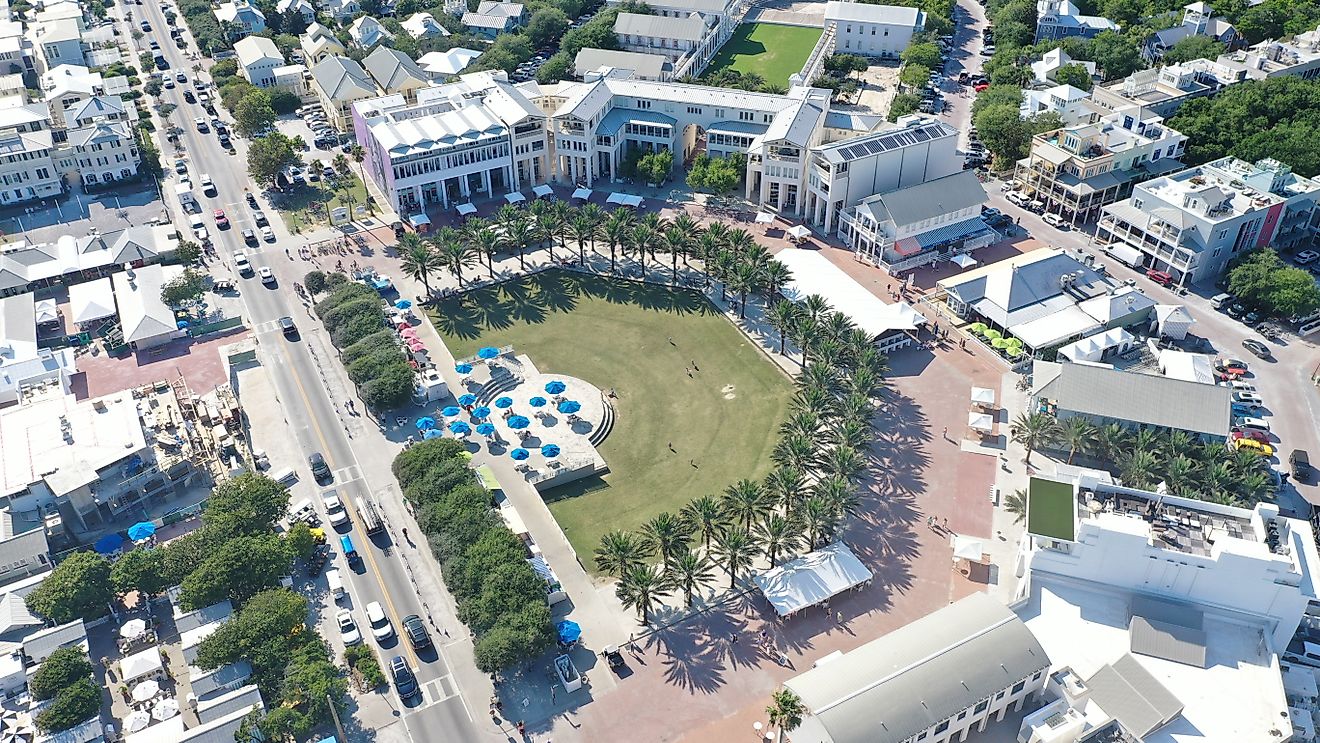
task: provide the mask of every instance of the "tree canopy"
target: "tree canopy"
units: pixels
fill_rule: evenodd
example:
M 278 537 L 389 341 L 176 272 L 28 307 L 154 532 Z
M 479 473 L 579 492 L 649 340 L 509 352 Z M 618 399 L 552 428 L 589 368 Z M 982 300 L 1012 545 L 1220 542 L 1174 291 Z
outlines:
M 239 134 L 245 137 L 250 137 L 271 127 L 275 121 L 276 115 L 270 94 L 264 90 L 254 88 L 244 94 L 233 108 L 233 112 L 235 119 L 235 127 Z
M 1168 122 L 1169 126 L 1187 136 L 1188 140 L 1184 162 L 1195 165 L 1231 154 L 1251 162 L 1269 157 L 1289 165 L 1297 173 L 1310 177 L 1320 173 L 1320 147 L 1315 146 L 1314 132 L 1320 128 L 1320 81 L 1285 76 L 1258 81 L 1246 81 L 1230 86 L 1213 98 L 1200 98 L 1189 101 Z
M 273 185 L 279 173 L 291 166 L 302 164 L 302 157 L 295 148 L 293 139 L 277 131 L 266 136 L 253 140 L 248 148 L 248 172 L 253 179 L 264 185 Z
M 203 522 L 220 534 L 228 537 L 270 533 L 275 525 L 287 512 L 290 498 L 288 490 L 268 476 L 248 472 L 223 482 L 212 491 L 203 514 Z
M 160 549 L 139 548 L 131 550 L 116 560 L 111 569 L 111 581 L 116 592 L 123 593 L 134 590 L 140 591 L 150 596 L 159 594 L 169 586 L 168 575 L 165 565 L 165 551 Z
M 1215 59 L 1226 50 L 1225 45 L 1207 36 L 1193 35 L 1184 38 L 1175 43 L 1164 55 L 1160 60 L 1165 64 L 1177 64 L 1199 59 Z
M 197 270 L 187 268 L 180 275 L 168 282 L 162 288 L 160 294 L 161 301 L 168 306 L 175 308 L 185 307 L 200 300 L 205 290 L 205 276 Z
M 1248 254 L 1229 272 L 1229 289 L 1242 301 L 1250 306 L 1262 309 L 1272 315 L 1282 317 L 1306 315 L 1320 308 L 1320 291 L 1311 275 L 1305 270 L 1293 267 L 1283 262 L 1277 252 L 1271 249 L 1261 249 Z
M 1063 66 L 1055 72 L 1055 81 L 1059 84 L 1066 84 L 1085 91 L 1091 90 L 1093 83 L 1092 77 L 1083 65 L 1074 63 Z
M 51 653 L 40 665 L 29 682 L 29 691 L 36 700 L 43 701 L 53 698 L 63 689 L 71 685 L 78 680 L 90 677 L 94 671 L 86 652 L 79 646 L 69 646 L 60 648 Z
M 55 568 L 25 599 L 28 609 L 57 624 L 63 624 L 79 618 L 86 620 L 96 619 L 108 613 L 108 606 L 113 597 L 114 591 L 111 581 L 111 565 L 104 556 L 88 551 L 74 553 L 58 564 Z
M 275 533 L 255 536 L 242 536 L 225 541 L 182 581 L 179 601 L 184 610 L 194 610 L 228 599 L 240 605 L 256 593 L 277 586 L 280 578 L 288 573 L 294 556 L 288 545 Z

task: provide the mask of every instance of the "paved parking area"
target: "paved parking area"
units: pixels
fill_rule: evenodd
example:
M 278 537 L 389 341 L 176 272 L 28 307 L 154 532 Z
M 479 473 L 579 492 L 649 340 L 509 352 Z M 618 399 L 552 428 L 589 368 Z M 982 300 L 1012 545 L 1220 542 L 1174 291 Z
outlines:
M 149 181 L 145 181 L 93 194 L 85 194 L 77 186 L 68 196 L 0 211 L 0 233 L 7 237 L 22 236 L 34 243 L 50 242 L 63 235 L 83 236 L 94 228 L 103 234 L 165 218 L 165 208 L 154 185 Z

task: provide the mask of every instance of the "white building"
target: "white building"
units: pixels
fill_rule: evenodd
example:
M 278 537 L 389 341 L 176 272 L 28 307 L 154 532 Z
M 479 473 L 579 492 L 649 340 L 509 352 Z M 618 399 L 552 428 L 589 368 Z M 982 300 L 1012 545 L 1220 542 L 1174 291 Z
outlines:
M 1262 503 L 1250 510 L 1109 484 L 1104 473 L 1084 474 L 1069 482 L 1032 478 L 1028 491 L 1027 526 L 1015 570 L 1022 576 L 1016 610 L 1053 662 L 1047 694 L 1059 700 L 1025 719 L 1019 740 L 1072 743 L 1105 730 L 1147 743 L 1171 743 L 1188 740 L 1289 740 L 1293 734 L 1278 661 L 1307 612 L 1316 606 L 1315 577 L 1319 562 L 1311 526 L 1306 521 L 1282 517 L 1274 504 Z
M 481 53 L 481 51 L 457 47 L 444 52 L 429 52 L 416 60 L 418 65 L 433 79 L 437 80 L 459 74 L 471 64 Z
M 916 8 L 897 6 L 877 5 L 831 0 L 826 4 L 825 17 L 825 26 L 827 30 L 833 27 L 835 52 L 879 58 L 896 58 L 910 43 L 913 35 L 921 32 L 924 28 L 925 14 Z
M 519 27 L 525 22 L 526 14 L 524 5 L 516 2 L 502 2 L 495 0 L 481 0 L 476 11 L 464 13 L 460 22 L 472 32 L 492 39 L 499 34 L 511 31 Z
M 350 25 L 348 32 L 354 46 L 365 50 L 392 39 L 393 35 L 378 21 L 374 18 L 365 15 L 358 18 Z
M 325 58 L 312 68 L 311 92 L 315 94 L 330 121 L 338 131 L 347 131 L 351 125 L 351 107 L 354 102 L 378 96 L 378 92 L 373 81 L 359 63 L 347 57 L 331 56 Z
M 1077 6 L 1069 0 L 1037 0 L 1037 14 L 1036 43 L 1074 36 L 1085 38 L 1091 38 L 1106 30 L 1118 31 L 1120 26 L 1106 18 L 1081 14 Z
M 17 294 L 58 283 L 66 283 L 73 273 L 84 276 L 105 275 L 127 264 L 138 266 L 157 260 L 175 250 L 178 244 L 173 227 L 166 225 L 136 226 L 104 234 L 93 233 L 80 237 L 64 234 L 52 243 L 13 242 L 0 256 L 0 296 Z
M 1030 65 L 1033 73 L 1033 79 L 1038 84 L 1047 84 L 1055 82 L 1055 77 L 1059 70 L 1066 66 L 1073 65 L 1079 66 L 1093 77 L 1097 74 L 1097 68 L 1095 62 L 1074 60 L 1061 48 L 1056 48 L 1044 54 L 1041 60 L 1034 62 Z
M 284 15 L 292 11 L 296 12 L 302 19 L 305 24 L 309 25 L 315 22 L 317 10 L 316 5 L 310 0 L 281 0 L 275 5 L 279 14 Z
M 105 119 L 93 119 L 82 124 L 79 128 L 68 130 L 64 152 L 71 158 L 83 185 L 105 184 L 134 178 L 137 174 L 140 161 L 140 153 L 132 131 L 127 123 Z
M 415 102 L 419 90 L 429 87 L 431 78 L 412 58 L 397 50 L 387 47 L 379 46 L 363 60 L 362 65 L 375 81 L 380 90 L 387 94 L 401 94 L 410 102 Z
M 999 236 L 979 218 L 987 196 L 975 173 L 968 169 L 956 173 L 865 198 L 855 207 L 846 211 L 840 223 L 839 236 L 855 253 L 858 259 L 883 267 L 918 265 L 918 261 L 932 262 L 958 255 L 968 255 L 976 249 L 994 243 Z
M 237 39 L 266 29 L 265 17 L 261 10 L 245 0 L 237 0 L 229 2 L 220 3 L 214 10 L 215 17 L 222 25 L 227 23 L 231 34 L 231 38 Z
M 77 65 L 62 65 L 43 74 L 40 80 L 41 88 L 46 98 L 54 128 L 59 129 L 67 128 L 66 112 L 85 100 L 106 93 L 103 77 L 99 72 L 91 72 L 88 67 Z
M 1214 17 L 1212 6 L 1198 0 L 1185 6 L 1182 24 L 1155 32 L 1143 40 L 1142 55 L 1148 62 L 1159 61 L 1178 41 L 1195 36 L 1204 36 L 1223 44 L 1230 50 L 1236 49 L 1243 41 L 1242 37 L 1231 23 L 1223 18 Z
M 982 593 L 975 593 L 844 654 L 816 663 L 816 667 L 786 681 L 784 685 L 801 699 L 807 713 L 791 735 L 794 743 L 947 743 L 959 741 L 1022 708 L 1042 691 L 1051 659 L 1020 618 L 994 598 Z
M 337 22 L 341 23 L 363 11 L 362 10 L 358 0 L 325 0 L 322 4 L 322 10 L 328 14 Z
M 1090 103 L 1090 93 L 1066 84 L 1041 89 L 1032 89 L 1024 90 L 1020 113 L 1021 117 L 1026 118 L 1050 113 L 1057 114 L 1066 127 L 1093 121 L 1097 115 L 1097 111 Z
M 161 290 L 167 284 L 182 273 L 182 267 L 154 264 L 116 273 L 112 276 L 115 292 L 115 298 L 125 343 L 139 350 L 154 348 L 184 335 L 179 329 L 173 312 L 161 298 Z
M 1245 74 L 1206 60 L 1199 60 L 1191 63 L 1164 66 L 1135 72 L 1122 80 L 1105 86 L 1097 85 L 1091 90 L 1091 97 L 1096 106 L 1112 111 L 1136 106 L 1143 109 L 1143 115 L 1150 114 L 1171 118 L 1186 101 L 1215 94 L 1225 85 L 1245 79 Z
M 614 30 L 619 45 L 623 51 L 662 56 L 668 59 L 681 74 L 699 74 L 715 55 L 723 41 L 719 17 L 694 13 L 685 17 L 650 15 L 622 12 L 617 15 Z
M 1145 255 L 1145 265 L 1170 273 L 1181 284 L 1214 282 L 1234 256 L 1256 247 L 1271 246 L 1285 249 L 1306 243 L 1314 237 L 1320 197 L 1320 181 L 1295 175 L 1287 165 L 1269 159 L 1253 164 L 1229 157 L 1137 184 L 1130 198 L 1104 207 L 1096 232 L 1100 243 L 1118 243 L 1134 247 Z
M 29 293 L 0 298 L 0 373 L 0 406 L 17 402 L 30 390 L 52 384 L 67 393 L 71 390 L 71 376 L 77 373 L 76 358 L 71 349 L 50 350 L 39 348 L 37 341 L 37 319 L 34 295 Z
M 333 34 L 324 26 L 318 23 L 313 23 L 300 38 L 300 47 L 304 57 L 305 64 L 312 68 L 329 57 L 345 55 L 346 50 Z
M 628 70 L 636 79 L 666 82 L 674 78 L 674 63 L 664 55 L 590 48 L 584 48 L 579 51 L 574 60 L 574 75 L 580 79 L 587 80 L 590 75 L 603 76 L 611 70 Z
M 1309 80 L 1320 77 L 1320 26 L 1313 30 L 1298 34 L 1290 41 L 1266 40 L 1248 49 L 1235 51 L 1222 55 L 1216 60 L 1217 64 L 1228 68 L 1250 79 L 1265 79 L 1273 77 L 1294 76 Z
M 273 71 L 276 67 L 284 65 L 285 61 L 278 48 L 272 40 L 261 36 L 248 36 L 235 43 L 234 50 L 237 60 L 239 74 L 253 85 L 262 88 L 274 87 L 274 76 Z
M 56 159 L 57 150 L 51 128 L 50 114 L 38 104 L 16 106 L 0 109 L 0 204 L 7 205 L 51 198 L 63 193 L 64 189 Z
M 70 19 L 57 19 L 34 24 L 29 35 L 36 50 L 37 72 L 41 74 L 61 65 L 84 65 L 85 59 L 82 44 L 83 30 L 77 21 Z
M 417 12 L 400 24 L 406 32 L 415 39 L 438 37 L 446 37 L 451 34 L 441 25 L 431 13 L 423 12 Z

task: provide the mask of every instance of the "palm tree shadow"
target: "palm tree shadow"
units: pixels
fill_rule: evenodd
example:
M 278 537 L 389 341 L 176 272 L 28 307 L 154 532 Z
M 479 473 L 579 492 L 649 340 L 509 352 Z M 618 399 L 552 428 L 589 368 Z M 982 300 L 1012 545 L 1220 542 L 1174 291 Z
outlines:
M 694 693 L 713 694 L 725 685 L 725 666 L 719 646 L 719 640 L 703 633 L 679 631 L 675 626 L 647 638 L 647 648 L 653 647 L 663 666 L 663 676 L 668 683 Z

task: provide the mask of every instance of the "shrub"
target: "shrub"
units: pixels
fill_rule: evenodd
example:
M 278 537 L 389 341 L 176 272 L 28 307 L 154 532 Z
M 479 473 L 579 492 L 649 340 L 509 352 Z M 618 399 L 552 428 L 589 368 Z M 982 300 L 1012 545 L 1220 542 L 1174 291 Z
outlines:
M 350 345 L 380 330 L 383 325 L 383 315 L 355 314 L 336 329 L 331 331 L 331 339 L 335 346 L 342 348 Z
M 314 296 L 326 291 L 327 287 L 327 275 L 323 272 L 318 270 L 314 270 L 309 272 L 305 275 L 303 283 L 307 291 Z
M 373 354 L 380 350 L 387 345 L 395 349 L 401 356 L 403 352 L 399 349 L 393 332 L 389 330 L 381 330 L 359 340 L 342 351 L 340 360 L 346 365 L 351 364 L 359 359 Z
M 411 367 L 403 363 L 385 367 L 379 376 L 363 385 L 362 392 L 364 403 L 373 409 L 386 410 L 397 408 L 408 402 L 414 390 L 414 373 Z
M 360 385 L 379 377 L 386 371 L 386 367 L 404 363 L 402 355 L 396 347 L 390 346 L 377 346 L 374 352 L 362 356 L 347 365 L 347 371 L 350 378 L 354 383 Z M 355 346 L 360 345 L 363 341 L 359 341 Z M 372 338 L 379 334 L 372 334 Z
M 365 296 L 348 300 L 330 309 L 321 315 L 322 322 L 331 333 L 359 317 L 372 317 L 379 327 L 384 324 L 384 315 L 377 298 Z

